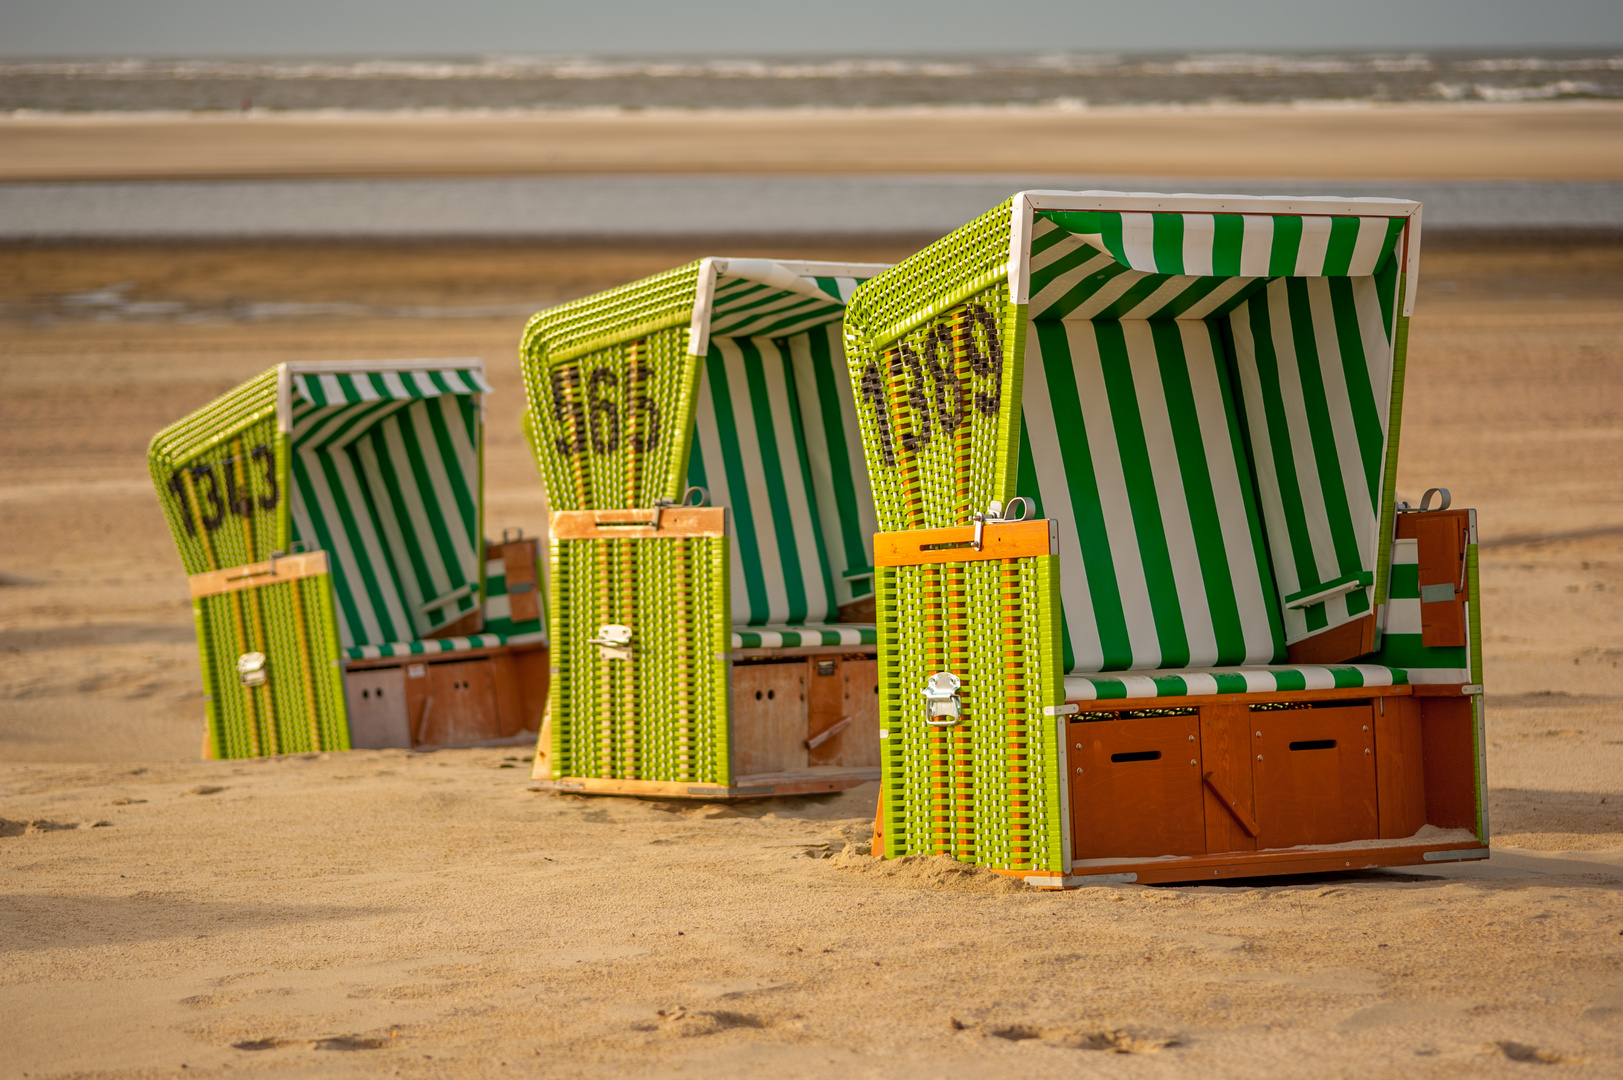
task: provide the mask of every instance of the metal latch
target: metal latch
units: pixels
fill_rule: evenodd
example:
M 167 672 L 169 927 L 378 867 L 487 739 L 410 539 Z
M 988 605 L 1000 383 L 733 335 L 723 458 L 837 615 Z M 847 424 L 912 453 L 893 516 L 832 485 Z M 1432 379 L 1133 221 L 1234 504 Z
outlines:
M 630 627 L 620 624 L 604 624 L 598 628 L 597 636 L 587 642 L 599 646 L 601 657 L 605 660 L 616 660 L 629 661 L 631 657 L 631 645 L 633 634 Z
M 267 658 L 262 652 L 249 652 L 241 655 L 237 661 L 236 666 L 242 685 L 249 687 L 261 685 L 267 681 L 268 675 L 266 668 Z
M 706 488 L 696 485 L 686 488 L 680 502 L 664 496 L 654 501 L 654 516 L 650 525 L 657 532 L 661 527 L 663 514 L 666 509 L 679 506 L 686 507 L 701 507 L 709 505 L 710 495 Z M 696 493 L 697 501 L 691 501 Z
M 971 546 L 975 551 L 983 550 L 983 536 L 985 523 L 1015 522 L 1025 520 L 1032 507 L 1031 501 L 1025 497 L 1017 497 L 1009 502 L 1007 514 L 1002 502 L 995 500 L 989 503 L 986 512 L 971 514 L 970 518 L 975 524 L 974 534 Z M 1014 516 L 1013 512 L 1017 504 L 1021 507 L 1019 516 Z
M 942 671 L 930 676 L 923 691 L 926 702 L 926 723 L 935 726 L 952 726 L 962 718 L 962 705 L 958 693 L 962 681 L 954 674 Z

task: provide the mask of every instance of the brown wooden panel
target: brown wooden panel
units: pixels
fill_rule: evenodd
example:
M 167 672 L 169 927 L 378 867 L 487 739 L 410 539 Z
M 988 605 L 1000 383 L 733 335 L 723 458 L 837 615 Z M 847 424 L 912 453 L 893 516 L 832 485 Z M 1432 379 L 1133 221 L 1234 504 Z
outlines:
M 1206 852 L 1221 852 L 1256 849 L 1257 841 L 1247 825 L 1255 826 L 1256 816 L 1252 769 L 1253 757 L 1249 707 L 1243 705 L 1216 705 L 1200 709 L 1200 771 L 1203 778 Z
M 807 660 L 808 759 L 811 766 L 867 767 L 879 765 L 877 660 L 844 657 L 812 657 Z
M 492 737 L 507 738 L 516 734 L 523 728 L 523 714 L 520 688 L 513 658 L 511 652 L 502 652 L 491 658 L 496 711 L 497 735 Z
M 720 537 L 726 535 L 726 507 L 666 507 L 659 516 L 660 529 L 653 528 L 655 508 L 555 511 L 550 518 L 550 537 L 555 540 L 592 539 L 630 539 L 696 537 Z
M 1375 709 L 1375 754 L 1380 838 L 1412 837 L 1426 822 L 1424 763 L 1419 700 L 1410 698 L 1381 699 Z
M 876 534 L 874 538 L 875 566 L 892 566 L 1005 559 L 1051 554 L 1057 552 L 1055 526 L 1051 519 L 1036 519 L 1031 521 L 989 523 L 984 526 L 981 550 L 973 549 L 974 526 L 911 530 Z
M 500 722 L 498 717 L 494 665 L 491 659 L 427 664 L 426 679 L 412 680 L 408 666 L 408 692 L 412 682 L 421 682 L 422 703 L 412 715 L 415 746 L 457 746 L 500 737 Z
M 541 619 L 537 561 L 539 557 L 539 542 L 534 537 L 491 546 L 491 556 L 503 559 L 506 589 L 510 604 L 511 619 L 516 622 L 527 622 Z
M 1200 716 L 1192 714 L 1168 717 L 1069 723 L 1068 732 L 1074 858 L 1145 857 L 1204 854 L 1206 850 L 1202 779 L 1199 764 Z
M 483 627 L 483 606 L 476 606 L 457 619 L 432 630 L 425 632 L 422 636 L 424 640 L 445 639 L 470 636 L 480 633 Z
M 1372 708 L 1368 705 L 1251 712 L 1254 780 L 1259 849 L 1337 843 L 1379 837 Z
M 1467 645 L 1467 630 L 1464 606 L 1467 599 L 1465 576 L 1469 523 L 1467 510 L 1404 515 L 1417 541 L 1421 598 L 1421 643 L 1427 647 L 1457 647 Z M 1447 594 L 1441 599 L 1428 599 L 1432 591 Z
M 1426 697 L 1418 699 L 1424 759 L 1426 822 L 1440 828 L 1465 828 L 1477 831 L 1477 793 L 1473 698 Z
M 1373 613 L 1324 631 L 1287 646 L 1287 661 L 1292 664 L 1329 664 L 1347 661 L 1370 653 L 1374 648 L 1375 617 Z
M 732 739 L 734 776 L 801 771 L 809 766 L 806 742 L 808 737 L 806 660 L 800 659 L 791 662 L 734 665 L 732 677 Z
M 1196 695 L 1141 698 L 1073 701 L 1080 712 L 1091 713 L 1152 708 L 1203 707 L 1219 704 L 1253 704 L 1287 702 L 1322 702 L 1344 700 L 1363 700 L 1391 696 L 1407 696 L 1417 693 L 1417 689 L 1408 685 L 1390 686 L 1330 688 L 1321 690 L 1275 691 L 1245 694 Z
M 517 648 L 512 653 L 514 666 L 520 692 L 522 716 L 522 729 L 528 731 L 539 731 L 545 717 L 547 699 L 550 685 L 550 649 L 545 646 Z
M 405 688 L 404 672 L 400 667 L 346 671 L 343 682 L 351 745 L 354 749 L 410 748 L 411 744 Z

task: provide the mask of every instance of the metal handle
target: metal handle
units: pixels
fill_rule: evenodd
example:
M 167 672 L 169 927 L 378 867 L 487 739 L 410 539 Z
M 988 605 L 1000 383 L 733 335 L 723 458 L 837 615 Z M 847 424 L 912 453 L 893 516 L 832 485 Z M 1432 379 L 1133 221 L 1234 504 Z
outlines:
M 1429 512 L 1433 509 L 1429 504 L 1434 495 L 1439 496 L 1440 505 L 1435 508 L 1437 511 L 1448 510 L 1451 504 L 1451 496 L 1448 488 L 1434 487 L 1426 490 L 1422 497 L 1419 508 L 1420 512 Z

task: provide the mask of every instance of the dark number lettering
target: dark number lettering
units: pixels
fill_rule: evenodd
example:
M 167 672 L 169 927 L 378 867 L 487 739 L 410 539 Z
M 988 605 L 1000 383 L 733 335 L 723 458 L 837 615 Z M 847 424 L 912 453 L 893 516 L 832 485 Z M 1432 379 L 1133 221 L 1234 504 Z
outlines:
M 251 492 L 245 489 L 239 493 L 237 473 L 239 461 L 236 457 L 228 457 L 220 464 L 225 474 L 226 504 L 228 511 L 246 519 L 252 516 L 254 506 Z
M 600 455 L 613 453 L 618 450 L 620 443 L 620 417 L 618 405 L 612 398 L 600 395 L 603 387 L 617 388 L 619 381 L 615 372 L 607 367 L 594 370 L 588 380 L 587 395 L 589 401 L 591 444 L 594 453 Z M 605 435 L 604 426 L 610 430 Z
M 196 526 L 191 511 L 182 470 L 175 470 L 171 475 L 167 486 L 169 490 L 175 494 L 178 500 L 187 535 L 196 536 Z
M 584 453 L 587 447 L 586 422 L 585 411 L 580 399 L 579 391 L 581 378 L 578 367 L 571 366 L 552 370 L 551 385 L 554 421 L 561 426 L 567 425 L 573 438 L 560 435 L 555 440 L 555 449 L 561 455 L 566 457 L 576 453 Z
M 892 378 L 896 378 L 901 374 L 897 359 L 908 377 L 907 392 L 910 426 L 900 434 L 903 450 L 912 453 L 920 451 L 927 447 L 932 437 L 932 429 L 929 397 L 927 393 L 923 370 L 917 355 L 910 346 L 902 344 L 892 359 Z
M 208 484 L 207 499 L 213 510 L 212 515 L 202 515 L 202 523 L 205 529 L 211 532 L 217 530 L 223 523 L 226 513 L 226 508 L 221 493 L 218 477 L 213 466 L 209 464 L 202 464 L 191 467 L 190 472 L 195 483 L 206 478 Z
M 639 355 L 633 362 L 632 373 L 635 394 L 632 398 L 631 407 L 636 429 L 632 439 L 633 448 L 640 453 L 650 452 L 658 446 L 660 435 L 660 411 L 657 403 L 646 391 L 654 373 L 653 365 Z
M 876 363 L 871 362 L 866 366 L 860 381 L 862 398 L 873 406 L 882 460 L 885 468 L 893 468 L 896 463 L 888 405 L 884 393 L 884 383 Z
M 1003 371 L 1003 358 L 997 321 L 984 305 L 970 305 L 970 319 L 964 323 L 964 343 L 973 375 L 982 379 L 990 377 L 993 381 L 991 392 L 977 391 L 975 395 L 976 408 L 983 416 L 997 417 L 1001 402 L 1001 383 Z M 980 346 L 975 331 L 977 326 L 984 331 L 986 344 L 984 350 Z
M 965 420 L 964 389 L 958 377 L 951 350 L 951 333 L 944 324 L 936 324 L 926 335 L 924 343 L 924 368 L 934 385 L 933 397 L 936 417 L 943 433 L 950 437 Z M 940 362 L 939 355 L 941 346 L 945 346 L 947 357 L 945 365 Z
M 253 448 L 249 459 L 263 462 L 265 467 L 264 480 L 267 492 L 259 497 L 258 502 L 261 509 L 267 511 L 275 509 L 279 501 L 279 487 L 277 479 L 274 452 L 266 445 L 261 444 Z

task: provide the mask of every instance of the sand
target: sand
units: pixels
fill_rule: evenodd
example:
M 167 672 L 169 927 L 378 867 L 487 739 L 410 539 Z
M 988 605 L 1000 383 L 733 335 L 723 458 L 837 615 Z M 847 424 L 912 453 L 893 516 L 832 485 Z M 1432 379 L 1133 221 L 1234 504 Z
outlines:
M 730 807 L 530 793 L 522 751 L 365 752 L 242 762 L 197 762 L 202 710 L 184 580 L 145 478 L 144 443 L 161 424 L 280 359 L 485 355 L 494 381 L 487 463 L 489 526 L 539 527 L 542 508 L 533 465 L 519 436 L 516 343 L 527 310 L 696 256 L 697 249 L 353 246 L 9 248 L 0 257 L 0 599 L 0 1075 L 853 1076 L 1515 1076 L 1543 1062 L 1574 1076 L 1617 1076 L 1623 1064 L 1623 562 L 1623 249 L 1428 244 L 1411 345 L 1400 489 L 1407 498 L 1436 483 L 1481 512 L 1493 860 L 1488 863 L 1190 887 L 1100 887 L 1054 896 L 934 859 L 881 864 L 845 846 L 866 839 L 875 790 Z M 835 252 L 808 247 L 775 254 L 883 259 L 906 253 L 878 245 Z
M 1451 180 L 1617 180 L 1623 177 L 1623 104 L 1337 106 L 1197 108 L 846 110 L 695 112 L 588 111 L 506 116 L 255 114 L 28 116 L 0 118 L 0 181 L 168 178 L 486 176 L 608 172 L 665 173 L 1014 173 L 1028 175 Z

